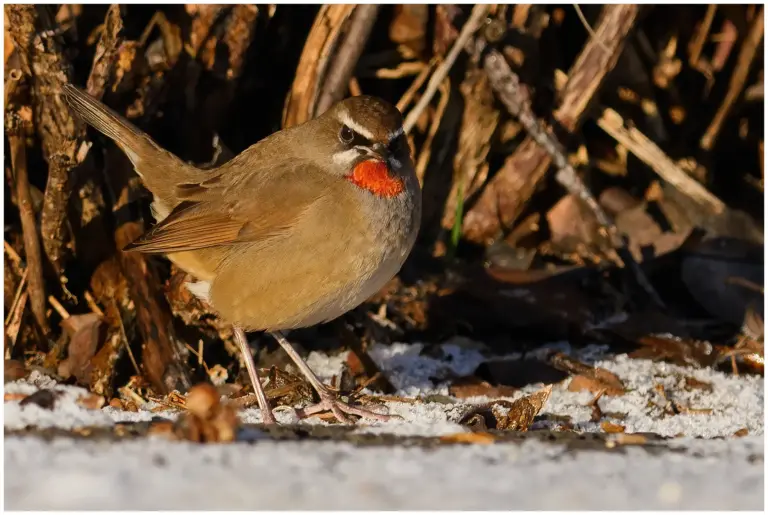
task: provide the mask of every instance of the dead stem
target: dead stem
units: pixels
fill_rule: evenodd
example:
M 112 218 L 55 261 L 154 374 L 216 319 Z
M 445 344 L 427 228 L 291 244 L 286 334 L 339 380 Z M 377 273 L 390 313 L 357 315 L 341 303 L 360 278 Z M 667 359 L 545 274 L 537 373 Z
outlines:
M 343 40 L 328 70 L 327 79 L 318 98 L 315 110 L 315 115 L 321 114 L 333 104 L 342 99 L 347 91 L 347 88 L 355 67 L 369 37 L 379 12 L 379 5 L 363 4 L 357 6 L 351 18 Z
M 728 86 L 727 94 L 709 126 L 700 140 L 700 145 L 702 149 L 707 151 L 712 149 L 723 123 L 743 89 L 752 64 L 757 54 L 758 49 L 763 38 L 764 24 L 764 7 L 761 7 L 743 43 L 737 59 L 737 63 Z
M 116 4 L 112 4 L 108 10 L 105 19 L 99 41 L 97 45 L 91 69 L 87 82 L 86 90 L 88 94 L 98 99 L 102 97 L 105 91 L 107 82 L 112 74 L 121 41 L 119 34 L 123 26 L 122 19 L 120 15 L 120 7 Z
M 27 291 L 29 295 L 31 308 L 36 322 L 46 336 L 50 331 L 46 315 L 46 298 L 41 247 L 33 205 L 28 176 L 24 122 L 17 112 L 20 107 L 17 99 L 12 99 L 9 105 L 14 106 L 6 113 L 6 133 L 8 138 L 17 199 L 21 221 L 26 259 L 28 278 L 28 284 Z M 15 89 L 17 81 L 9 79 L 10 84 L 5 89 Z
M 424 93 L 412 110 L 407 114 L 404 124 L 405 133 L 409 133 L 418 119 L 421 113 L 427 106 L 443 83 L 459 54 L 464 48 L 474 33 L 479 29 L 486 17 L 488 10 L 488 5 L 477 5 L 473 7 L 471 16 L 464 25 L 459 35 L 445 59 L 445 60 L 438 65 L 431 77 Z
M 681 169 L 654 143 L 636 128 L 625 128 L 623 118 L 612 109 L 606 109 L 597 122 L 602 129 L 652 169 L 667 182 L 698 204 L 704 207 L 711 213 L 722 213 L 725 209 L 725 205 L 704 187 Z

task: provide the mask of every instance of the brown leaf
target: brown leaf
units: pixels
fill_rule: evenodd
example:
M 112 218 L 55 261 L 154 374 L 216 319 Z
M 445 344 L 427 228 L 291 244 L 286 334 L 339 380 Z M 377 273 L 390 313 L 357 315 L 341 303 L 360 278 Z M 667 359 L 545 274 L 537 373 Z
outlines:
M 712 392 L 713 388 L 712 384 L 707 382 L 701 381 L 693 377 L 688 376 L 684 378 L 685 386 L 686 390 L 702 390 L 708 392 Z
M 711 366 L 716 360 L 719 354 L 710 343 L 691 339 L 653 335 L 641 337 L 636 341 L 644 347 L 629 354 L 630 358 L 645 359 L 651 359 L 655 361 L 666 361 L 683 366 L 706 367 Z
M 552 392 L 552 385 L 548 385 L 540 390 L 528 396 L 514 402 L 507 416 L 508 422 L 499 428 L 502 429 L 522 431 L 527 431 L 534 418 L 544 406 Z
M 626 428 L 621 425 L 612 423 L 604 420 L 601 424 L 601 428 L 604 432 L 609 433 L 624 433 Z
M 611 386 L 607 383 L 596 377 L 590 377 L 583 375 L 578 375 L 573 377 L 568 387 L 568 391 L 575 392 L 585 391 L 585 390 L 596 394 L 601 391 L 610 396 L 619 396 L 625 393 L 624 389 L 615 386 Z
M 625 393 L 625 387 L 620 379 L 614 374 L 602 368 L 590 366 L 580 362 L 562 353 L 558 353 L 552 357 L 552 365 L 561 370 L 576 374 L 569 384 L 569 390 L 574 392 L 586 390 L 595 393 L 602 391 L 607 395 L 612 396 L 619 396 Z
M 530 395 L 512 402 L 504 400 L 495 401 L 478 407 L 465 414 L 460 423 L 480 430 L 487 428 L 515 431 L 526 431 L 546 402 L 552 390 L 552 386 L 550 385 Z
M 607 440 L 605 444 L 607 448 L 612 448 L 617 446 L 628 445 L 641 445 L 647 443 L 648 440 L 646 436 L 640 434 L 626 433 L 616 433 L 611 439 Z
M 61 322 L 61 326 L 70 335 L 70 342 L 68 346 L 68 357 L 59 364 L 58 373 L 65 379 L 73 375 L 77 378 L 78 383 L 86 385 L 90 384 L 91 359 L 95 354 L 100 342 L 100 331 L 103 325 L 101 317 L 94 313 L 79 315 L 74 315 Z
M 216 388 L 209 384 L 206 383 L 193 386 L 187 396 L 186 403 L 186 407 L 189 412 L 198 417 L 206 419 L 211 418 L 220 405 L 219 396 Z
M 499 438 L 489 432 L 468 432 L 466 433 L 457 433 L 441 436 L 439 441 L 446 443 L 460 443 L 481 444 L 485 445 L 494 443 Z
M 409 4 L 395 5 L 395 14 L 389 29 L 389 36 L 392 41 L 400 45 L 404 45 L 416 56 L 421 55 L 426 46 L 426 27 L 428 22 L 429 14 L 427 5 Z
M 231 405 L 221 403 L 218 392 L 214 386 L 204 383 L 192 387 L 186 399 L 186 407 L 188 411 L 181 415 L 174 426 L 174 434 L 179 438 L 197 442 L 234 442 L 240 422 L 234 409 Z
M 174 437 L 174 423 L 167 420 L 157 421 L 152 422 L 148 429 L 148 434 L 153 435 L 161 435 L 165 436 Z
M 92 394 L 88 394 L 82 396 L 77 399 L 77 404 L 88 409 L 95 410 L 100 409 L 104 406 L 105 402 L 105 398 L 100 395 Z
M 749 434 L 749 430 L 746 428 L 742 428 L 738 430 L 732 435 L 735 437 L 741 437 L 746 436 Z
M 461 399 L 472 397 L 484 396 L 489 397 L 512 397 L 517 390 L 516 388 L 502 385 L 498 386 L 494 386 L 489 383 L 474 376 L 457 379 L 449 388 L 449 394 L 454 397 Z

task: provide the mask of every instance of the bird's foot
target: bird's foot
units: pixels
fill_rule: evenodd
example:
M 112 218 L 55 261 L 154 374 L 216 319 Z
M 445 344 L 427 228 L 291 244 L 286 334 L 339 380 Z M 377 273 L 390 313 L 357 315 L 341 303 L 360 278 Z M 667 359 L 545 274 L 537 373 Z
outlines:
M 340 400 L 336 394 L 325 387 L 317 390 L 320 397 L 320 402 L 309 407 L 296 410 L 297 414 L 300 418 L 305 418 L 326 411 L 330 411 L 340 423 L 348 424 L 354 422 L 346 415 L 355 415 L 360 417 L 382 421 L 385 421 L 402 418 L 397 415 L 393 415 L 383 414 L 351 405 L 347 402 Z

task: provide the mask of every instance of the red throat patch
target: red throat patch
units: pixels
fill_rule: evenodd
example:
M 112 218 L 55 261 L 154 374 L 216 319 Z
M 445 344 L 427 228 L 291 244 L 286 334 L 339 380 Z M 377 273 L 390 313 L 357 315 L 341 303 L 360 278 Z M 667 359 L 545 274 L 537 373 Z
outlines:
M 387 165 L 384 162 L 376 160 L 368 160 L 358 164 L 346 178 L 355 185 L 368 191 L 378 196 L 390 198 L 396 196 L 403 191 L 404 187 L 403 183 L 401 179 L 390 175 Z

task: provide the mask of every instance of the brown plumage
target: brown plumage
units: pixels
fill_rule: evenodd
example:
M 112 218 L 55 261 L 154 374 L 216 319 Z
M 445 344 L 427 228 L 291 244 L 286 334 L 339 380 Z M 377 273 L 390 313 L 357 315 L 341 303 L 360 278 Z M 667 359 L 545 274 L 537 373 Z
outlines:
M 253 145 L 219 168 L 205 172 L 185 163 L 157 145 L 144 133 L 96 100 L 70 85 L 63 91 L 72 108 L 90 124 L 115 141 L 131 161 L 153 196 L 152 210 L 159 222 L 125 250 L 164 254 L 199 281 L 189 287 L 238 329 L 271 331 L 285 348 L 280 330 L 310 326 L 336 318 L 366 300 L 398 271 L 413 246 L 420 220 L 421 196 L 408 146 L 402 131 L 402 117 L 395 107 L 373 96 L 353 97 L 339 103 L 318 118 L 274 134 Z M 322 405 L 343 419 L 339 410 L 354 414 L 361 411 L 329 398 L 327 390 L 319 391 Z M 274 419 L 265 412 L 265 420 Z

